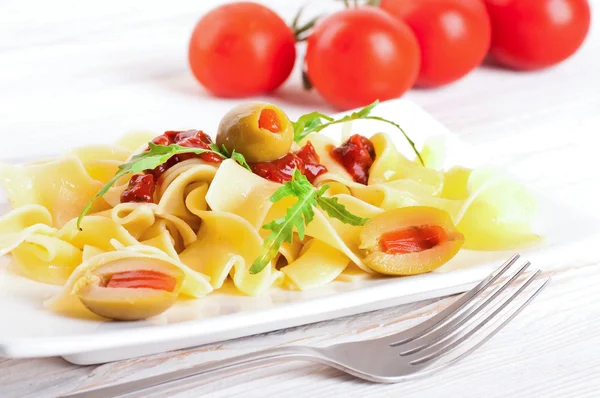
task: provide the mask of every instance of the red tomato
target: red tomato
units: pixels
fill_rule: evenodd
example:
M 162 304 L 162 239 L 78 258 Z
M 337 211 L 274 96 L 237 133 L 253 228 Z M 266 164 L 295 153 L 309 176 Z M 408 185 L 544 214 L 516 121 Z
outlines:
M 518 70 L 533 70 L 547 67 L 559 63 L 573 54 L 582 44 L 588 31 L 590 23 L 590 11 L 588 2 L 584 0 L 485 0 L 492 24 L 492 35 L 491 54 L 500 63 Z
M 256 95 L 274 90 L 286 80 L 292 71 L 296 54 L 294 33 L 278 15 L 263 5 L 247 2 L 239 2 L 219 6 L 202 17 L 194 29 L 189 46 L 189 61 L 193 74 L 202 85 L 215 95 L 223 97 L 242 97 Z
M 398 97 L 413 86 L 418 74 L 420 58 L 418 44 L 414 35 L 408 26 L 398 21 L 382 10 L 372 7 L 345 9 L 336 13 L 321 21 L 307 40 L 306 64 L 308 76 L 312 84 L 325 99 L 338 108 L 349 109 L 366 105 L 377 99 L 382 100 Z
M 480 0 L 382 0 L 380 6 L 387 12 L 408 24 L 415 34 L 421 49 L 421 65 L 417 85 L 427 87 L 433 87 L 450 83 L 462 77 L 472 70 L 482 62 L 489 49 L 491 37 L 491 30 L 489 18 L 484 5 Z

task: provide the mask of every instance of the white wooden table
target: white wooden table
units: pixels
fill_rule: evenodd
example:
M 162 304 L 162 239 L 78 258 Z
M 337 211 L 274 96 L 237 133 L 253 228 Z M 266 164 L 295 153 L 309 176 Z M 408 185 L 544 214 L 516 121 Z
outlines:
M 32 154 L 45 154 L 92 141 L 109 142 L 126 130 L 145 128 L 158 132 L 185 127 L 212 128 L 233 102 L 208 97 L 188 73 L 186 55 L 188 38 L 196 20 L 214 1 L 159 2 L 119 1 L 86 2 L 63 0 L 50 2 L 2 0 L 0 10 L 0 160 L 8 161 Z M 178 384 L 152 390 L 146 397 L 249 396 L 291 395 L 300 397 L 355 396 L 434 397 L 441 396 L 532 397 L 597 397 L 600 390 L 600 270 L 599 234 L 564 249 L 547 249 L 537 265 L 553 276 L 553 282 L 531 306 L 496 337 L 463 362 L 435 376 L 405 384 L 378 385 L 360 381 L 320 365 L 289 363 L 242 371 L 228 377 Z M 456 84 L 437 90 L 414 90 L 407 95 L 477 148 L 484 150 L 530 183 L 589 214 L 599 215 L 600 171 L 598 164 L 600 133 L 600 24 L 600 1 L 593 0 L 593 26 L 585 45 L 577 55 L 559 67 L 535 73 L 515 73 L 488 67 L 481 68 Z M 278 345 L 292 344 L 323 345 L 390 334 L 419 321 L 445 306 L 450 299 L 440 299 L 187 350 L 98 366 L 78 367 L 60 359 L 18 360 L 0 359 L 0 397 L 53 397 L 76 389 L 163 372 Z M 313 109 L 331 110 L 314 94 L 301 93 L 298 71 L 278 93 L 267 99 L 285 107 L 293 117 Z M 272 6 L 290 21 L 296 7 L 295 2 L 276 1 Z

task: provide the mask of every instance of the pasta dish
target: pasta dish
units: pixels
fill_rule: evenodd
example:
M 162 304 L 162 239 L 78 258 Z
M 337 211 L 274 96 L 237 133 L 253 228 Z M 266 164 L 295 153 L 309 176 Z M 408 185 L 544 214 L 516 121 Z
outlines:
M 112 146 L 92 146 L 73 149 L 58 158 L 24 165 L 0 165 L 0 181 L 14 210 L 0 218 L 0 253 L 12 255 L 12 270 L 38 282 L 63 286 L 62 292 L 43 303 L 49 310 L 71 316 L 96 316 L 116 320 L 138 320 L 161 314 L 182 298 L 198 299 L 231 283 L 243 295 L 257 296 L 273 288 L 306 290 L 363 276 L 406 276 L 434 271 L 463 250 L 505 250 L 535 243 L 540 238 L 530 229 L 536 204 L 532 195 L 515 180 L 489 167 L 469 169 L 457 166 L 445 171 L 428 166 L 431 153 L 422 148 L 420 152 L 398 124 L 371 114 L 376 103 L 338 119 L 314 111 L 292 122 L 278 106 L 255 102 L 236 106 L 222 118 L 214 139 L 201 130 L 169 131 L 155 137 L 140 133 L 126 136 Z M 393 125 L 415 151 L 411 158 L 401 154 L 388 134 L 366 131 L 335 141 L 319 133 L 330 125 L 365 119 Z

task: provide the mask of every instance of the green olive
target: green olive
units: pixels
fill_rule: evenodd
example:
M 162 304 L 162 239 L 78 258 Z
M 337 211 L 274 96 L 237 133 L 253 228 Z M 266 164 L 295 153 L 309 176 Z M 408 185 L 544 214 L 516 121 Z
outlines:
M 152 258 L 123 259 L 111 262 L 97 268 L 82 278 L 76 294 L 83 305 L 96 314 L 109 319 L 129 321 L 144 319 L 157 315 L 165 311 L 175 303 L 184 277 L 183 271 L 169 262 Z M 170 286 L 173 290 L 165 290 L 160 288 L 111 286 L 109 282 L 116 275 L 124 273 L 131 275 L 140 272 L 148 271 L 161 274 L 176 281 L 174 285 Z M 129 276 L 127 282 L 132 281 Z
M 239 105 L 230 110 L 223 118 L 220 123 L 216 139 L 217 146 L 224 145 L 230 153 L 234 150 L 242 154 L 248 162 L 256 162 L 271 161 L 285 156 L 290 150 L 294 137 L 292 124 L 286 114 L 278 107 L 272 104 L 257 102 L 252 102 Z
M 169 292 L 151 289 L 130 289 L 132 294 L 123 295 L 121 294 L 117 295 L 114 289 L 110 289 L 97 287 L 88 287 L 79 292 L 78 296 L 83 305 L 91 311 L 98 315 L 109 319 L 125 321 L 131 321 L 149 318 L 160 314 L 168 309 L 174 304 L 177 299 L 177 294 Z

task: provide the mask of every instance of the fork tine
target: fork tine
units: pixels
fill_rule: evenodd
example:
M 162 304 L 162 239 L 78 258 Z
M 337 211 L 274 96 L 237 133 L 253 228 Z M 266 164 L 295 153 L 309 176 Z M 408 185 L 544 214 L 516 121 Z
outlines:
M 529 286 L 533 281 L 542 271 L 538 270 L 526 279 L 519 289 L 501 302 L 499 306 L 482 320 L 476 323 L 471 329 L 467 330 L 470 325 L 464 327 L 451 337 L 441 342 L 432 345 L 419 353 L 418 358 L 411 361 L 411 365 L 419 365 L 438 358 L 454 349 L 467 340 L 493 319 Z M 535 292 L 532 296 L 536 294 Z M 532 297 L 530 297 L 529 302 Z
M 448 360 L 444 360 L 445 356 L 432 361 L 419 371 L 415 376 L 424 376 L 438 371 L 460 361 L 475 351 L 489 340 L 521 312 L 547 285 L 550 281 L 552 277 L 547 277 L 535 291 L 518 307 L 512 310 L 503 322 L 491 329 L 488 333 L 483 335 L 476 343 L 468 348 L 463 352 Z
M 434 343 L 445 338 L 449 334 L 459 329 L 459 327 L 471 319 L 491 303 L 519 277 L 529 266 L 531 262 L 526 262 L 521 268 L 499 286 L 485 299 L 453 317 L 447 322 L 443 323 L 437 328 L 433 328 L 418 338 L 406 344 L 400 355 L 404 356 L 412 354 L 430 346 Z
M 493 283 L 509 269 L 521 255 L 516 254 L 509 258 L 506 262 L 473 288 L 469 291 L 465 293 L 450 305 L 436 315 L 421 323 L 404 331 L 388 336 L 381 338 L 390 342 L 390 346 L 396 346 L 414 340 L 437 325 L 442 322 L 455 313 L 471 303 L 473 299 Z

